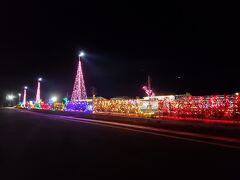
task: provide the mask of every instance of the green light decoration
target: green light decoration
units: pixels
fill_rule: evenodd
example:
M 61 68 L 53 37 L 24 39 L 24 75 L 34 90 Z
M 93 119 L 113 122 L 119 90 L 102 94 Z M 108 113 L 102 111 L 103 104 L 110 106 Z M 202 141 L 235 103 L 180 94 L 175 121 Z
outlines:
M 68 104 L 69 101 L 67 97 L 65 97 L 64 96 L 63 101 L 65 105 Z
M 37 109 L 41 109 L 41 105 L 39 104 L 35 104 L 35 108 Z

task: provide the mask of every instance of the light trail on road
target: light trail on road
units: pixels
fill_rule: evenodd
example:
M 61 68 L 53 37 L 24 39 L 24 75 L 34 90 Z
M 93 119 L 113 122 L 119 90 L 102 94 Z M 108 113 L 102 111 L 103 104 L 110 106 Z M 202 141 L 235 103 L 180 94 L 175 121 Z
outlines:
M 186 141 L 189 141 L 197 143 L 202 143 L 222 147 L 240 150 L 240 139 L 238 138 L 231 138 L 227 137 L 215 136 L 204 134 L 193 133 L 166 129 L 149 127 L 145 126 L 135 125 L 123 123 L 106 121 L 100 120 L 90 119 L 80 118 L 69 116 L 56 115 L 52 115 L 34 112 L 25 111 L 23 112 L 32 113 L 41 116 L 47 117 L 51 119 L 55 118 L 67 121 L 75 122 L 80 123 L 90 124 L 99 126 L 103 126 L 112 128 L 116 128 L 130 131 L 148 134 L 158 136 Z

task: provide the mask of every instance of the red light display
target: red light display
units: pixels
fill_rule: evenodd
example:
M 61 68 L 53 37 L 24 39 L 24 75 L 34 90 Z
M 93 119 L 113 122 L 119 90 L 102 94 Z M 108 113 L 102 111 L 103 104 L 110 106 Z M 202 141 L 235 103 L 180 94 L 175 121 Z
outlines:
M 215 119 L 232 119 L 239 118 L 240 108 L 240 99 L 239 95 L 233 96 L 226 95 L 224 96 L 212 96 L 208 97 L 198 96 L 192 96 L 182 97 L 178 99 L 172 100 L 167 99 L 161 100 L 159 102 L 159 112 L 160 116 L 169 116 L 194 118 Z

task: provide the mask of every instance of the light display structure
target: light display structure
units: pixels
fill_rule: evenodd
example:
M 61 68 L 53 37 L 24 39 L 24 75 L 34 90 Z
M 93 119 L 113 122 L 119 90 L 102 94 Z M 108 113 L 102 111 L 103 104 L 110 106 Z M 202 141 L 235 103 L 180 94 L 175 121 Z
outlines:
M 94 111 L 97 112 L 108 112 L 115 113 L 132 114 L 141 114 L 140 105 L 138 101 L 133 99 L 123 100 L 112 100 L 103 99 L 105 100 L 99 99 L 95 99 L 93 103 L 94 105 Z
M 152 108 L 151 97 L 154 96 L 155 96 L 155 94 L 151 88 L 151 84 L 150 77 L 148 74 L 148 85 L 147 86 L 143 86 L 143 88 L 142 88 L 148 96 L 148 100 L 149 98 L 148 102 L 147 111 L 148 113 L 152 113 L 153 114 Z
M 84 81 L 82 69 L 80 55 L 79 56 L 79 61 L 78 65 L 77 74 L 75 80 L 73 91 L 71 99 L 71 102 L 76 102 L 84 100 L 88 99 L 87 98 L 86 90 Z
M 66 109 L 64 110 L 68 111 L 72 111 L 87 112 L 92 112 L 92 105 L 85 101 L 79 101 L 77 102 L 70 102 L 66 105 Z
M 61 103 L 57 102 L 53 104 L 53 110 L 58 111 L 64 111 L 65 107 L 64 103 Z
M 240 115 L 240 99 L 239 95 L 233 96 L 226 95 L 224 96 L 218 96 L 214 95 L 214 96 L 207 97 L 201 96 L 192 96 L 182 97 L 178 99 L 172 100 L 171 100 L 167 98 L 159 101 L 159 115 L 162 116 L 171 116 L 187 118 L 213 119 L 238 119 Z
M 79 61 L 78 65 L 77 74 L 75 78 L 75 81 L 73 90 L 71 98 L 71 101 L 66 104 L 66 111 L 77 111 L 86 112 L 88 108 L 89 105 L 86 100 L 87 100 L 87 96 L 86 91 L 85 84 L 83 76 L 81 61 L 81 57 L 83 53 L 82 52 L 79 56 Z
M 36 98 L 36 104 L 37 104 L 41 103 L 40 92 L 40 87 L 42 79 L 43 78 L 39 78 L 38 81 L 37 89 Z

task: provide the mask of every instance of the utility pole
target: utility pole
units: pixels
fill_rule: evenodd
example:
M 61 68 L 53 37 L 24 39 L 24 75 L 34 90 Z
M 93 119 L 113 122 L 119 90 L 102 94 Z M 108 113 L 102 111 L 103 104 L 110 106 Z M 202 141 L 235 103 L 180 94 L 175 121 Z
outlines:
M 148 108 L 149 112 L 152 112 L 151 101 L 152 92 L 151 91 L 151 82 L 150 75 L 148 75 L 148 88 L 149 92 L 148 95 L 149 101 Z
M 21 98 L 21 93 L 18 93 L 19 101 L 18 99 L 18 104 L 20 104 Z
M 148 75 L 148 79 L 147 84 L 146 86 L 143 86 L 143 88 L 148 97 L 148 101 L 147 110 L 145 110 L 149 113 L 153 113 L 152 108 L 151 100 L 153 100 L 151 98 L 154 94 L 151 88 L 151 82 L 150 75 Z
M 92 112 L 94 113 L 95 112 L 94 109 L 95 109 L 94 105 L 95 101 L 96 91 L 95 87 L 92 87 Z

